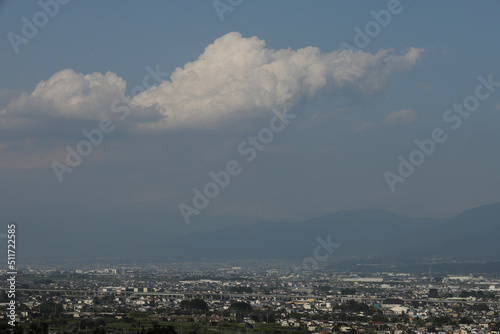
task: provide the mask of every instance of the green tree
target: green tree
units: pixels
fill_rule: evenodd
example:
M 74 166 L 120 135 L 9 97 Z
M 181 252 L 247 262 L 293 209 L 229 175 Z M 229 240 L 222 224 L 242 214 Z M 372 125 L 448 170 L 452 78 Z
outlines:
M 190 301 L 188 300 L 182 300 L 180 303 L 180 308 L 183 309 L 189 309 L 191 308 L 190 303 Z
M 144 333 L 151 334 L 177 334 L 174 327 L 171 325 L 166 326 L 168 327 L 160 327 L 157 325 L 150 329 L 146 332 Z
M 244 302 L 235 302 L 231 304 L 230 309 L 240 311 L 250 311 L 252 310 L 252 306 L 248 303 Z
M 48 324 L 41 324 L 40 326 L 35 324 L 31 324 L 29 328 L 28 334 L 48 334 Z
M 253 289 L 249 287 L 238 286 L 236 287 L 231 287 L 229 288 L 229 292 L 234 293 L 252 293 L 253 291 Z
M 352 295 L 356 294 L 356 289 L 354 288 L 342 288 L 341 290 L 341 294 L 344 295 Z
M 490 310 L 488 306 L 485 304 L 476 304 L 472 305 L 472 310 L 475 311 L 483 312 L 484 311 L 488 311 Z
M 431 298 L 438 298 L 439 296 L 437 289 L 433 288 L 431 289 L 429 289 L 429 293 L 428 297 Z
M 459 296 L 461 298 L 467 298 L 471 296 L 471 295 L 468 291 L 462 290 Z
M 2 291 L 4 290 L 0 291 L 0 303 L 8 303 L 10 300 L 10 298 L 8 298 L 8 294 L 4 291 Z
M 207 304 L 204 300 L 199 298 L 194 298 L 196 299 L 191 300 L 190 304 L 190 308 L 192 309 L 205 311 L 209 309 L 208 308 Z
M 47 315 L 58 314 L 63 313 L 64 309 L 62 305 L 51 301 L 48 301 L 41 303 L 39 308 L 42 315 Z
M 470 318 L 466 317 L 462 317 L 461 319 L 460 317 L 459 324 L 474 324 L 474 321 Z

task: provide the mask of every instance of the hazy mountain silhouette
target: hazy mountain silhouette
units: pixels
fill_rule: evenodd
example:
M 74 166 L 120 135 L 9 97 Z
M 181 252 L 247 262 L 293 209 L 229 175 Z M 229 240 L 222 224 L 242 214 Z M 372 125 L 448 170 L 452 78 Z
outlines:
M 166 241 L 159 247 L 164 259 L 219 259 L 252 258 L 270 259 L 275 258 L 296 258 L 313 256 L 314 249 L 319 245 L 317 238 L 326 240 L 329 235 L 332 241 L 341 245 L 335 252 L 335 258 L 369 257 L 397 259 L 450 258 L 469 260 L 500 259 L 500 244 L 498 240 L 500 233 L 500 203 L 468 210 L 450 220 L 422 219 L 409 218 L 382 210 L 367 210 L 345 211 L 316 218 L 297 224 L 264 222 L 252 225 L 234 225 L 213 231 L 200 233 L 190 233 L 175 239 Z
M 199 228 L 195 231 L 182 234 L 170 234 L 166 228 L 161 229 L 151 222 L 134 223 L 128 222 L 118 226 L 113 224 L 105 225 L 94 221 L 76 231 L 70 228 L 50 230 L 39 225 L 19 223 L 19 255 L 25 260 L 48 259 L 60 260 L 65 259 L 148 259 L 169 261 L 251 259 L 299 259 L 313 256 L 319 244 L 318 238 L 340 244 L 329 258 L 334 261 L 361 257 L 366 258 L 395 260 L 437 258 L 464 260 L 500 260 L 500 203 L 469 209 L 452 219 L 442 220 L 408 217 L 381 210 L 367 210 L 343 211 L 315 218 L 299 223 L 276 222 L 244 223 L 228 223 L 227 216 L 223 223 L 211 222 L 212 230 Z

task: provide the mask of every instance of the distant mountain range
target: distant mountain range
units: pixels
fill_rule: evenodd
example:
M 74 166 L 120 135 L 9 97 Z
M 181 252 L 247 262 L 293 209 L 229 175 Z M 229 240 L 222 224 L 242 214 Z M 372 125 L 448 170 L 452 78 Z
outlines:
M 399 260 L 408 259 L 441 258 L 467 260 L 500 260 L 500 203 L 468 210 L 450 220 L 416 219 L 395 214 L 382 210 L 368 210 L 344 211 L 316 218 L 297 224 L 264 222 L 252 225 L 235 225 L 208 232 L 198 233 L 189 233 L 173 240 L 169 240 L 155 247 L 158 253 L 163 253 L 163 258 L 183 260 L 196 259 L 233 259 L 238 258 L 283 259 L 312 257 L 315 249 L 319 244 L 317 238 L 325 240 L 330 236 L 331 241 L 340 244 L 331 257 L 342 259 L 355 257 L 372 258 L 382 258 Z
M 120 231 L 119 225 L 112 230 L 105 228 L 88 232 L 63 233 L 31 224 L 18 223 L 20 256 L 25 260 L 48 259 L 58 260 L 69 259 L 100 259 L 104 261 L 114 259 L 146 259 L 168 261 L 253 259 L 299 259 L 313 256 L 319 244 L 318 237 L 326 241 L 329 235 L 332 242 L 340 244 L 330 256 L 330 260 L 361 258 L 400 260 L 420 260 L 430 258 L 456 260 L 500 260 L 500 203 L 469 209 L 454 218 L 444 220 L 411 218 L 381 210 L 342 211 L 337 213 L 319 217 L 300 223 L 272 222 L 262 222 L 254 224 L 233 224 L 208 231 L 188 232 L 179 236 L 170 237 L 158 231 L 150 231 L 149 235 L 134 234 L 129 231 Z

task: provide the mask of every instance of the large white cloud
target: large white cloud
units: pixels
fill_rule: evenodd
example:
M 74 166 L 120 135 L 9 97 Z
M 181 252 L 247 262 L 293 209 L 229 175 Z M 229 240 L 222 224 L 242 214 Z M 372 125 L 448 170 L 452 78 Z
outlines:
M 214 127 L 224 118 L 263 109 L 280 108 L 286 103 L 293 105 L 304 98 L 314 98 L 323 92 L 340 93 L 353 89 L 364 94 L 371 94 L 385 88 L 392 73 L 411 68 L 423 53 L 422 49 L 411 48 L 408 52 L 402 55 L 390 55 L 388 50 L 378 52 L 374 55 L 362 52 L 350 54 L 346 51 L 323 53 L 316 47 L 308 47 L 297 50 L 286 49 L 274 50 L 265 48 L 265 42 L 256 37 L 244 38 L 238 33 L 232 32 L 218 39 L 206 48 L 203 54 L 195 61 L 175 70 L 170 81 L 165 81 L 160 85 L 136 96 L 132 101 L 142 106 L 151 106 L 156 105 L 167 118 L 161 121 L 160 127 Z
M 413 48 L 401 55 L 392 55 L 389 49 L 372 54 L 361 52 L 350 54 L 348 50 L 323 53 L 316 47 L 308 47 L 297 50 L 286 49 L 274 50 L 265 47 L 265 42 L 256 37 L 244 38 L 239 33 L 233 32 L 218 39 L 206 48 L 197 60 L 175 70 L 170 79 L 135 96 L 132 101 L 135 106 L 131 120 L 141 122 L 141 116 L 156 111 L 163 116 L 143 124 L 143 128 L 169 129 L 180 128 L 214 128 L 234 118 L 249 117 L 260 111 L 293 105 L 304 99 L 314 99 L 323 93 L 336 94 L 352 93 L 373 94 L 385 88 L 393 73 L 410 69 L 417 61 L 424 50 Z M 95 73 L 83 75 L 68 68 L 55 74 L 46 81 L 40 82 L 31 94 L 25 93 L 10 102 L 1 113 L 4 119 L 0 121 L 2 127 L 6 126 L 6 117 L 12 118 L 37 116 L 73 119 L 98 119 L 108 116 L 112 101 L 125 95 L 126 82 L 111 71 L 105 74 Z
M 74 119 L 96 119 L 104 117 L 106 113 L 110 108 L 110 102 L 124 95 L 126 86 L 126 82 L 115 74 L 111 72 L 107 72 L 106 74 L 96 73 L 85 75 L 78 73 L 71 69 L 65 69 L 55 74 L 46 81 L 42 81 L 38 83 L 34 91 L 30 94 L 24 93 L 19 97 L 11 101 L 3 112 L 13 116 L 22 116 L 45 115 L 55 117 Z

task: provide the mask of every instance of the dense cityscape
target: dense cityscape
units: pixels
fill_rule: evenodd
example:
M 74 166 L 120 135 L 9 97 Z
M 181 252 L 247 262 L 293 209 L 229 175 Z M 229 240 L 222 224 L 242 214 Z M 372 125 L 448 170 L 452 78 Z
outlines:
M 255 266 L 218 263 L 166 265 L 94 267 L 76 269 L 31 266 L 19 269 L 16 285 L 16 333 L 253 333 L 426 333 L 499 333 L 500 280 L 496 277 L 476 275 L 434 275 L 430 272 L 419 275 L 413 274 L 385 272 L 368 274 L 297 270 L 284 263 L 266 266 Z M 2 303 L 1 312 L 2 330 L 8 329 L 8 287 L 1 293 Z

